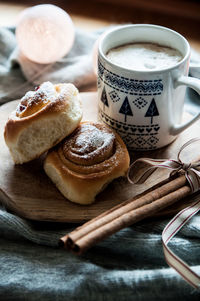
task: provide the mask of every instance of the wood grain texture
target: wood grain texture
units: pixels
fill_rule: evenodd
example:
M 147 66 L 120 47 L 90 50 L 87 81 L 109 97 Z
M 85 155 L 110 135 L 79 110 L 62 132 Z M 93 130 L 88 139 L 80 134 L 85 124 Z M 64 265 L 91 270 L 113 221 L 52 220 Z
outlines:
M 162 170 L 157 172 L 144 184 L 139 186 L 129 184 L 125 178 L 121 178 L 113 181 L 103 192 L 98 195 L 94 204 L 85 206 L 72 203 L 65 199 L 47 176 L 43 170 L 43 160 L 44 156 L 31 162 L 21 165 L 14 165 L 4 141 L 3 133 L 5 124 L 11 111 L 15 109 L 18 101 L 13 101 L 0 106 L 0 198 L 5 206 L 20 216 L 33 220 L 61 222 L 69 222 L 73 223 L 87 221 L 105 211 L 127 199 L 131 198 L 167 177 L 166 171 Z M 190 139 L 199 136 L 200 130 L 200 125 L 196 123 L 177 138 L 173 143 L 166 147 L 155 151 L 131 153 L 132 160 L 142 156 L 158 158 L 176 158 L 177 152 L 181 145 Z M 83 120 L 88 120 L 97 121 L 97 100 L 96 93 L 81 93 L 83 102 L 84 115 Z M 159 215 L 173 214 L 196 199 L 191 197 L 180 202 L 176 205 L 158 214 Z M 184 160 L 190 160 L 192 153 L 192 158 L 199 156 L 199 146 L 195 144 L 186 152 L 183 155 Z M 185 120 L 191 116 L 185 115 Z

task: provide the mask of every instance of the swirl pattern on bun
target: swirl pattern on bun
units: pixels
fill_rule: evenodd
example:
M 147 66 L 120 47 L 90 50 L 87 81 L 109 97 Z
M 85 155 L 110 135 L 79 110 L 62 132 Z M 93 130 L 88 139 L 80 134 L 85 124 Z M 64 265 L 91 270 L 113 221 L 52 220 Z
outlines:
M 62 141 L 59 145 L 49 152 L 45 160 L 44 165 L 45 172 L 52 180 L 63 195 L 70 201 L 81 204 L 89 204 L 94 202 L 96 195 L 102 190 L 114 179 L 125 175 L 128 169 L 130 160 L 127 149 L 121 138 L 108 127 L 104 124 L 88 122 L 82 122 L 76 130 L 68 137 Z
M 76 87 L 72 84 L 60 84 L 54 85 L 49 82 L 45 82 L 34 91 L 27 92 L 18 105 L 15 111 L 12 112 L 5 126 L 5 130 L 4 135 L 5 141 L 16 164 L 27 162 L 36 158 L 49 149 L 58 143 L 67 136 L 73 132 L 80 122 L 82 115 L 82 108 L 79 93 Z

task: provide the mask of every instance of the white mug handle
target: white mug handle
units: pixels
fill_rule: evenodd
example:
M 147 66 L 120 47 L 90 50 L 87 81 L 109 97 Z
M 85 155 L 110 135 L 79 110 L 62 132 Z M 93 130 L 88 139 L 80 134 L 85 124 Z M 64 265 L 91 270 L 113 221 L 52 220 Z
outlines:
M 176 79 L 175 83 L 176 87 L 180 86 L 181 85 L 185 85 L 193 89 L 199 94 L 200 94 L 200 80 L 196 78 L 192 77 L 182 76 L 177 79 Z M 173 125 L 170 129 L 170 134 L 175 136 L 179 134 L 190 126 L 199 119 L 200 119 L 200 112 L 187 122 L 183 124 L 179 125 Z

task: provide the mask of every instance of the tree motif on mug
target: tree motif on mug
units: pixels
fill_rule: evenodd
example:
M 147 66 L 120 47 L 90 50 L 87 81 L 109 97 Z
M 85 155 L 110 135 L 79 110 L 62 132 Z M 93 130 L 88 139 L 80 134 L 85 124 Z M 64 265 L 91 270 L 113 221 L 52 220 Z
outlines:
M 128 121 L 127 120 L 127 116 L 133 116 L 133 111 L 132 113 L 131 107 L 128 100 L 128 97 L 126 96 L 120 108 L 119 113 L 120 113 L 124 114 L 125 117 L 124 122 Z
M 153 117 L 155 116 L 159 116 L 159 114 L 156 103 L 154 97 L 151 102 L 145 115 L 145 117 L 151 117 L 151 125 L 153 122 Z
M 109 107 L 108 99 L 107 96 L 105 86 L 104 86 L 101 96 L 101 101 L 103 102 L 104 106 L 104 112 L 105 110 L 105 106 Z

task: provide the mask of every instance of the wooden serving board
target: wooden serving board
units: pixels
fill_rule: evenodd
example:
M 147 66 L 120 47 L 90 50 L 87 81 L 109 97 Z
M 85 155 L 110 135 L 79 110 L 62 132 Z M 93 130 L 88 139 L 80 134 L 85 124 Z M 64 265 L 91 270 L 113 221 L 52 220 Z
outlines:
M 22 165 L 14 165 L 3 137 L 4 126 L 11 111 L 15 110 L 18 101 L 13 101 L 0 106 L 0 199 L 6 207 L 20 216 L 33 220 L 61 222 L 82 222 L 95 217 L 106 210 L 140 193 L 161 180 L 167 177 L 166 173 L 163 169 L 154 174 L 144 185 L 130 185 L 125 178 L 116 179 L 101 193 L 97 196 L 94 204 L 85 206 L 72 203 L 64 198 L 44 172 L 43 167 L 43 158 L 38 159 Z M 155 151 L 131 153 L 131 158 L 134 159 L 141 156 L 157 158 L 176 158 L 177 152 L 181 145 L 190 139 L 195 137 L 200 136 L 200 125 L 196 123 L 178 137 L 175 142 L 164 148 Z M 83 120 L 97 120 L 97 97 L 96 93 L 82 93 L 84 115 Z M 185 200 L 166 210 L 158 214 L 160 215 L 173 214 L 190 203 L 194 202 L 194 198 L 190 197 Z M 184 155 L 185 159 L 189 159 L 190 155 L 198 157 L 200 146 L 196 144 L 193 149 L 188 150 Z M 186 120 L 189 117 L 185 115 Z

